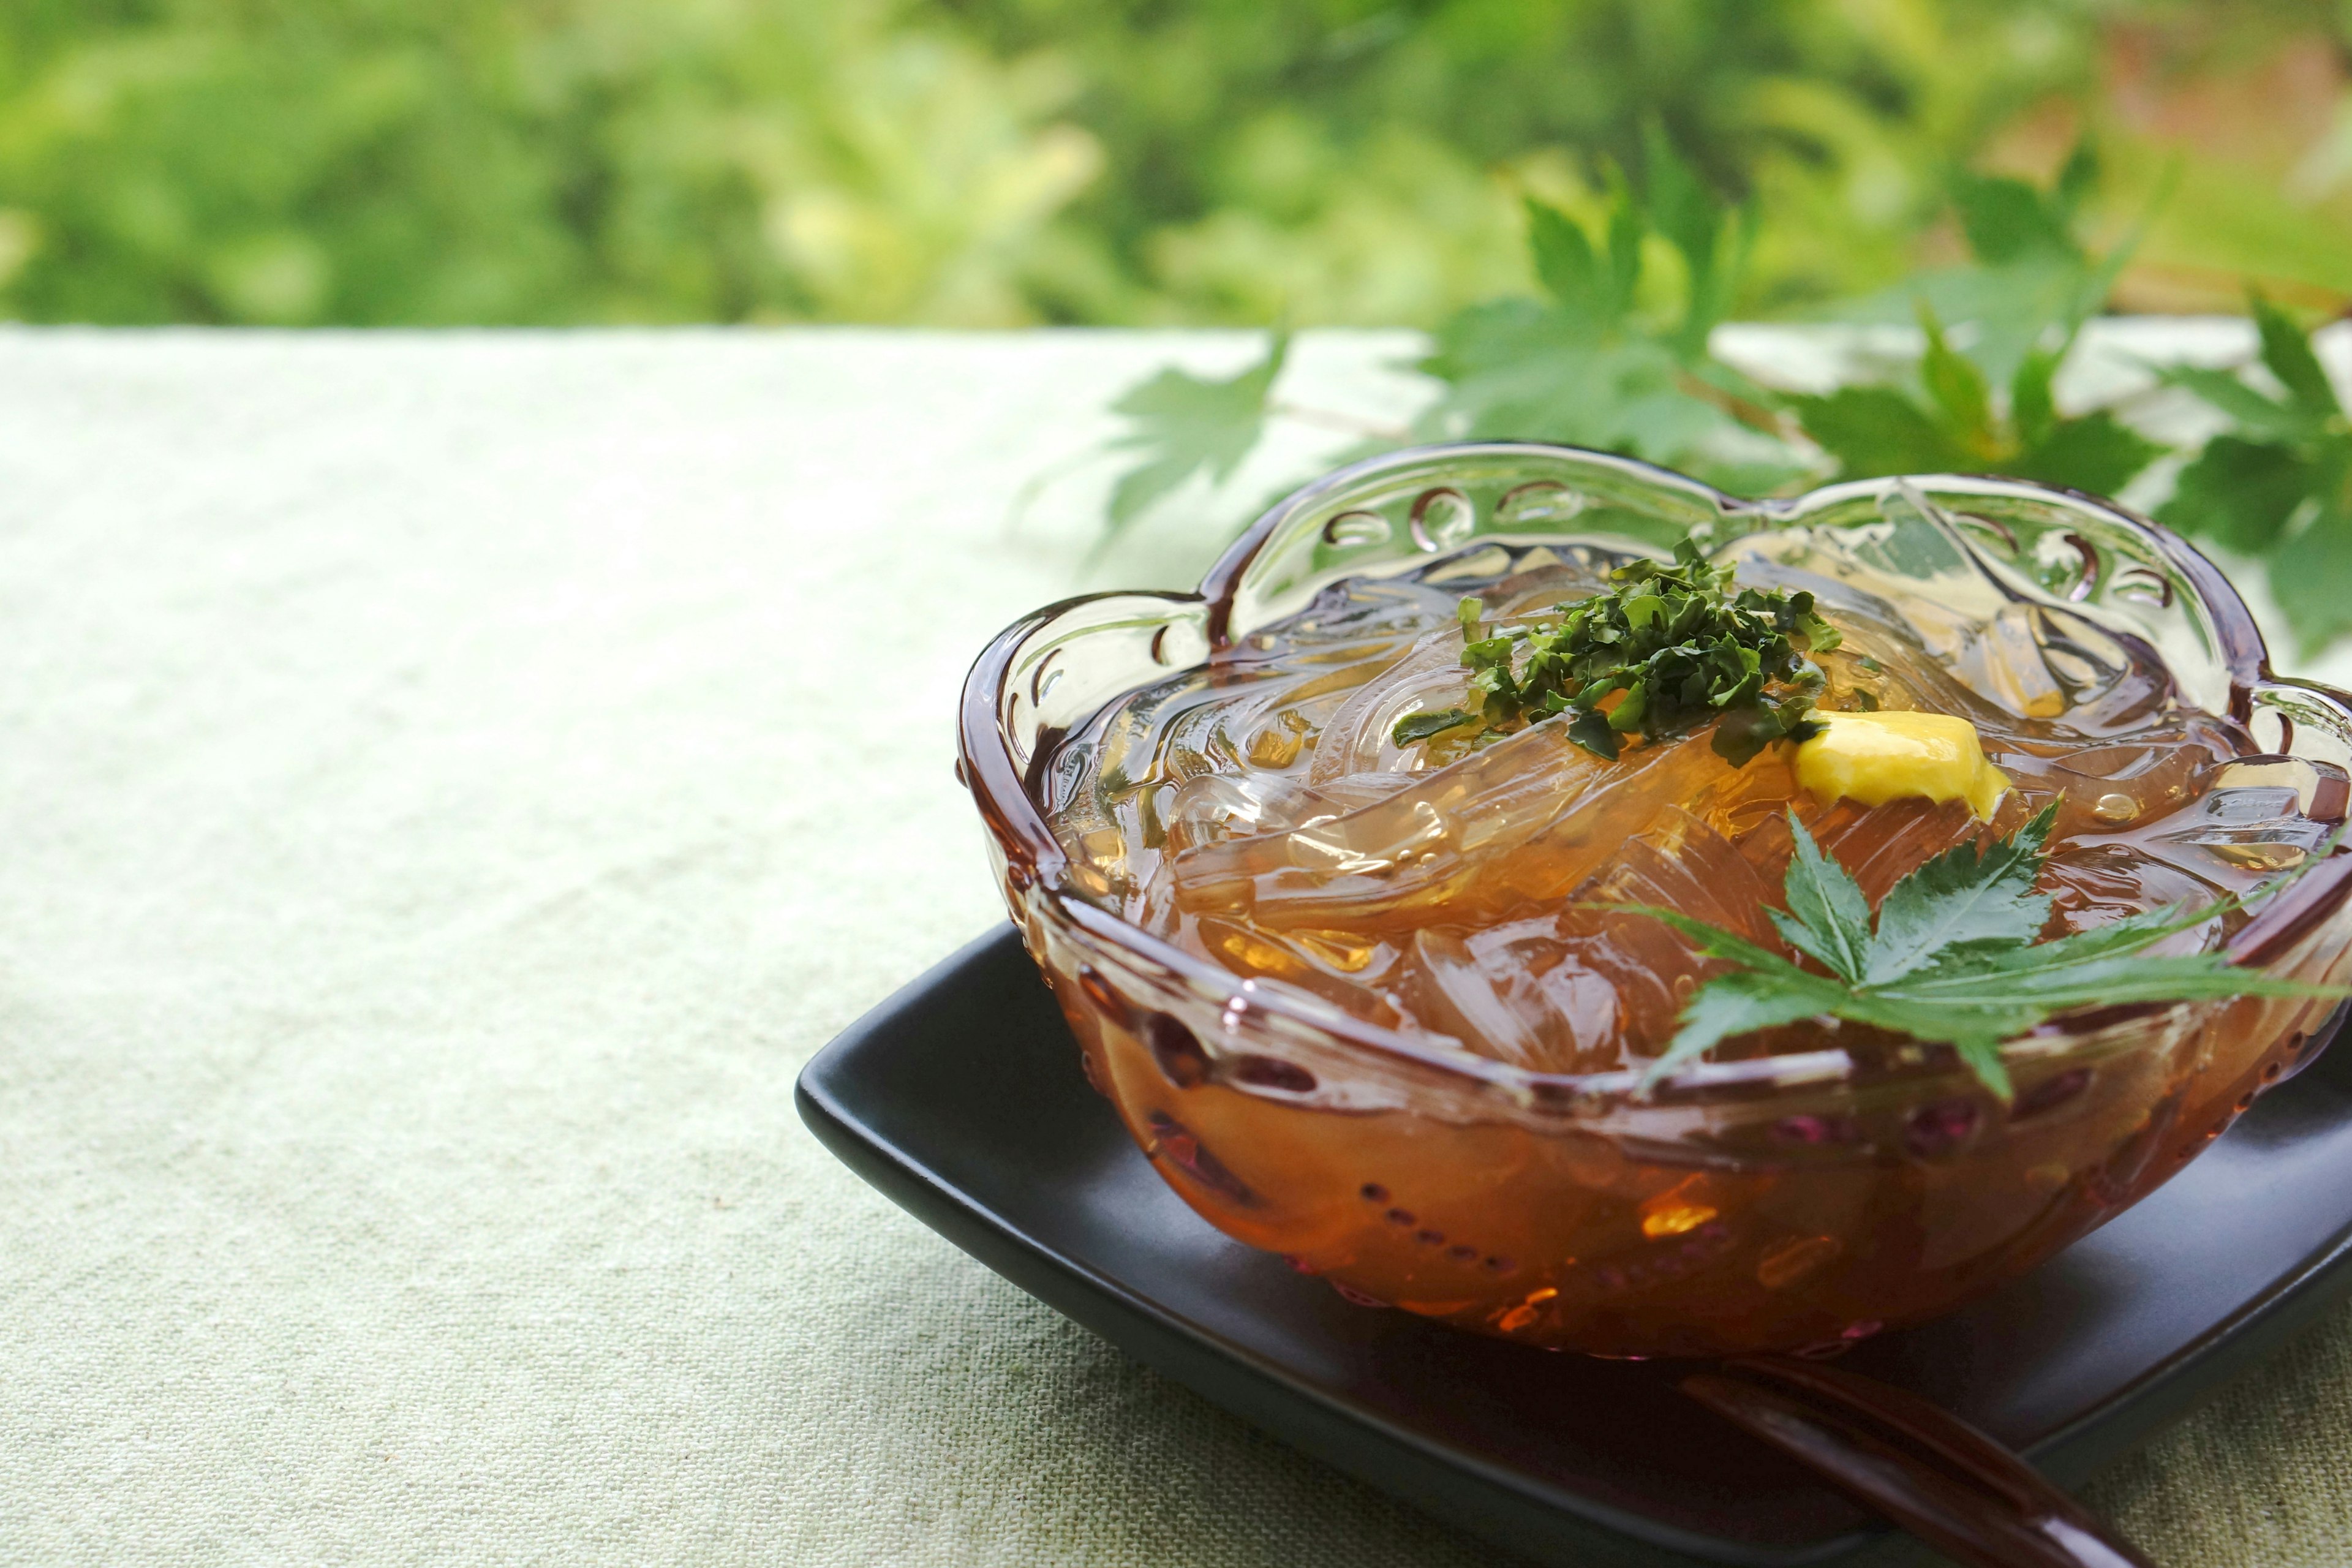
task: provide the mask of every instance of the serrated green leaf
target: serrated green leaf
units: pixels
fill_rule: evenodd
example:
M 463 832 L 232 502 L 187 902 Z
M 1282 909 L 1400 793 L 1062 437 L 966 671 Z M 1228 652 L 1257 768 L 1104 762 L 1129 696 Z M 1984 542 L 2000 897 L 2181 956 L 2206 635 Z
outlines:
M 1685 321 L 1677 335 L 1685 346 L 1685 362 L 1705 374 L 1722 363 L 1706 356 L 1712 329 L 1731 316 L 1740 282 L 1762 229 L 1761 207 L 1754 198 L 1726 211 L 1729 221 L 1717 240 L 1717 258 L 1704 298 L 1695 291 Z
M 1601 283 L 1601 269 L 1590 241 L 1581 226 L 1559 209 L 1530 197 L 1525 201 L 1531 259 L 1536 275 L 1558 308 L 1567 315 L 1599 328 L 1614 318 Z
M 2014 1099 L 2013 1084 L 2000 1053 L 2003 1036 L 1999 1033 L 1961 1035 L 1949 1042 L 1961 1060 L 1987 1088 L 2005 1104 Z
M 1649 210 L 1657 231 L 1674 245 L 1694 269 L 1713 265 L 1723 219 L 1724 205 L 1697 174 L 1654 116 L 1644 121 L 1642 130 L 1643 170 Z
M 1415 423 L 1415 434 L 1424 439 L 1536 439 L 1585 446 L 1725 477 L 1719 457 L 1730 453 L 1744 479 L 1753 474 L 1772 486 L 1803 475 L 1806 465 L 1782 441 L 1740 424 L 1730 411 L 1739 398 L 1763 407 L 1771 396 L 1708 353 L 1706 338 L 1736 278 L 1738 246 L 1725 243 L 1724 207 L 1662 139 L 1649 147 L 1646 204 L 1612 171 L 1604 230 L 1596 237 L 1565 213 L 1532 199 L 1526 204 L 1533 263 L 1549 300 L 1493 301 L 1464 310 L 1439 326 L 1421 370 L 1445 384 L 1444 394 Z M 1643 236 L 1654 226 L 1685 256 L 1690 294 L 1679 322 L 1664 323 L 1634 308 L 1642 279 Z
M 2027 354 L 2066 335 L 2066 323 L 2075 318 L 2091 273 L 2084 260 L 2037 251 L 2000 266 L 1976 265 L 1926 272 L 1843 307 L 1845 319 L 1892 323 L 1913 321 L 1918 299 L 1925 297 L 1943 322 L 1970 325 L 1975 334 L 1966 352 L 1992 385 L 2010 384 Z
M 2049 1010 L 2018 999 L 2002 999 L 1995 993 L 1964 1001 L 1952 998 L 1922 998 L 1889 989 L 1850 989 L 1834 1008 L 1837 1016 L 1911 1036 L 1926 1042 L 1951 1043 L 1972 1035 L 2007 1038 L 2025 1031 L 2049 1016 Z
M 2273 594 L 2307 654 L 2352 630 L 2352 518 L 2325 502 L 2307 525 L 2279 546 L 2270 561 L 2269 580 Z
M 1941 324 L 1927 300 L 1917 301 L 1918 321 L 1926 338 L 1926 349 L 1920 365 L 1921 379 L 1931 399 L 1943 415 L 1941 423 L 1948 437 L 1962 447 L 1980 447 L 1990 440 L 1991 418 L 1990 396 L 1984 378 L 1975 364 L 1949 346 Z
M 1849 984 L 1861 983 L 1869 965 L 1872 941 L 1869 905 L 1858 885 L 1838 862 L 1823 854 L 1792 808 L 1787 816 L 1795 841 L 1791 859 L 1784 877 L 1784 897 L 1790 919 L 1770 910 L 1782 935 L 1793 946 L 1810 954 Z
M 1872 944 L 1882 979 L 1857 984 L 1808 973 L 1746 939 L 1674 911 L 1645 905 L 1600 906 L 1666 922 L 1705 956 L 1735 965 L 1737 973 L 1710 980 L 1683 1010 L 1681 1028 L 1643 1084 L 1733 1035 L 1821 1013 L 1951 1047 L 1994 1093 L 2011 1093 L 2000 1044 L 2062 1013 L 2116 1003 L 2210 1000 L 2239 995 L 2342 996 L 2347 988 L 2318 986 L 2233 967 L 2220 952 L 2150 957 L 2144 950 L 2171 935 L 2210 922 L 2240 902 L 2230 898 L 2196 910 L 2156 910 L 2048 942 L 2018 942 L 2015 931 L 2048 900 L 2031 890 L 2054 817 L 2054 805 L 1985 852 L 1946 853 L 1904 879 L 1915 889 L 1899 908 L 1891 893 Z M 1828 917 L 1815 908 L 1846 896 L 1820 890 L 1849 879 L 1832 858 L 1822 857 L 1799 824 L 1788 886 L 1791 910 L 1813 919 L 1768 910 L 1788 940 L 1836 970 L 1840 954 L 1815 952 L 1822 931 L 1851 930 L 1853 910 Z
M 2038 255 L 2080 259 L 2082 252 L 2066 227 L 2063 212 L 2030 184 L 2011 177 L 1960 172 L 1951 181 L 1952 198 L 1972 252 L 1980 261 L 1999 265 Z
M 1827 397 L 1791 400 L 1808 434 L 1840 458 L 1844 478 L 1939 470 L 2006 474 L 2112 495 L 2164 450 L 2103 411 L 2062 420 L 2053 385 L 2084 320 L 2103 303 L 2123 265 L 2144 236 L 2155 203 L 2124 241 L 2102 258 L 2087 255 L 2067 229 L 2075 203 L 2095 174 L 2095 158 L 2085 143 L 2050 193 L 2006 177 L 1961 174 L 1951 191 L 1978 261 L 1974 267 L 1921 276 L 1906 288 L 1926 340 L 1917 372 L 1928 404 L 1918 407 L 1887 389 L 1848 389 Z M 1969 324 L 1967 348 L 1957 348 L 1943 329 L 1946 321 Z M 2011 397 L 2005 418 L 1991 405 L 1990 387 L 2006 384 Z M 1887 309 L 1886 295 L 1861 307 L 1864 320 Z
M 1124 472 L 1114 484 L 1107 506 L 1107 537 L 1123 531 L 1156 502 L 1180 487 L 1200 467 L 1196 460 L 1181 455 L 1154 458 Z
M 1772 952 L 1733 932 L 1664 907 L 1642 903 L 1593 901 L 1575 904 L 1570 908 L 1606 914 L 1636 916 L 1662 922 L 1684 936 L 1702 956 L 1729 962 L 1749 971 L 1774 977 L 1789 984 L 1840 989 L 1835 981 L 1814 975 Z
M 1973 844 L 1961 844 L 1929 859 L 1899 880 L 1882 902 L 1875 929 L 1854 980 L 1875 988 L 1931 965 L 1952 948 L 1979 949 L 1991 944 L 2020 946 L 2031 942 L 2049 918 L 2051 898 L 2032 891 L 2045 843 L 2056 816 L 2053 803 L 2012 835 L 1979 849 Z
M 1703 355 L 1708 332 L 1721 320 L 1728 303 L 1728 287 L 1737 270 L 1724 253 L 1726 205 L 1695 172 L 1654 118 L 1643 125 L 1643 160 L 1647 199 L 1652 224 L 1684 258 L 1688 285 L 1684 319 L 1674 336 L 1686 359 Z
M 1111 406 L 1130 422 L 1131 428 L 1110 443 L 1114 449 L 1143 453 L 1143 460 L 1118 479 L 1109 500 L 1107 537 L 1123 531 L 1151 505 L 1204 469 L 1213 482 L 1224 482 L 1255 447 L 1262 435 L 1269 395 L 1286 357 L 1288 332 L 1276 331 L 1261 360 L 1230 378 L 1204 378 L 1171 367 L 1126 391 Z
M 2024 448 L 2002 465 L 2009 476 L 2068 487 L 2101 496 L 2115 496 L 2167 449 L 2103 410 L 2054 424 L 2040 441 Z
M 2236 550 L 2255 553 L 2269 549 L 2315 484 L 2311 464 L 2291 446 L 2222 435 L 2212 437 L 2200 456 L 2179 473 L 2172 497 L 2154 512 L 2157 520 L 2183 532 L 2203 535 Z
M 2053 383 L 2062 356 L 2048 351 L 2037 349 L 2025 356 L 2011 381 L 2011 422 L 2021 444 L 2030 449 L 2046 441 L 2057 423 Z
M 1988 974 L 2030 976 L 2069 970 L 2091 962 L 2137 953 L 2170 937 L 2213 922 L 2237 905 L 2237 900 L 2226 898 L 2193 910 L 2173 906 L 2139 912 L 2086 931 L 2025 945 L 1979 946 L 1948 951 L 1933 968 L 1904 978 L 1902 984 L 1918 994 L 1937 1000 L 1945 988 L 1972 986 L 1973 977 Z M 1945 1000 L 1963 1000 L 1958 994 Z
M 2158 368 L 2158 378 L 2166 384 L 2183 388 L 2231 417 L 2244 434 L 2289 441 L 2306 439 L 2318 433 L 2322 423 L 2302 407 L 2277 402 L 2229 371 L 2196 366 L 2169 366 Z
M 1715 978 L 1683 1011 L 1679 1027 L 1666 1048 L 1646 1069 L 1641 1085 L 1645 1089 L 1678 1068 L 1700 1057 L 1727 1037 L 1789 1024 L 1828 1012 L 1837 1000 L 1836 987 L 1805 975 L 1793 981 L 1785 976 L 1746 971 Z
M 2341 412 L 2334 388 L 2300 326 L 2258 291 L 2250 295 L 2250 309 L 2258 328 L 2263 363 L 2287 390 L 2294 403 L 2304 411 L 2323 418 Z
M 2213 1000 L 2241 995 L 2315 996 L 2331 994 L 2326 989 L 2230 965 L 2224 953 L 2210 952 L 2164 957 L 2128 953 L 2021 970 L 1985 967 L 1948 975 L 1923 974 L 1875 990 L 1879 999 L 1891 1004 L 1951 1007 L 2026 1006 L 2050 1013 L 2084 1006 L 2145 1002 Z
M 1580 325 L 1527 300 L 1472 308 L 1440 326 L 1433 353 L 1420 368 L 1448 384 L 1417 426 L 1431 439 L 1524 439 L 1557 441 L 1616 451 L 1671 466 L 1734 423 L 1721 408 L 1683 388 L 1681 368 L 1671 349 L 1653 338 L 1633 337 L 1598 343 Z
M 2146 240 L 2163 207 L 2168 203 L 2180 177 L 2181 163 L 2177 158 L 2167 164 L 2133 224 L 2102 258 L 2083 258 L 2084 269 L 2073 301 L 2062 320 L 2067 348 L 2084 322 L 2105 306 L 2122 273 Z M 2069 216 L 2063 207 L 2053 205 L 2063 226 Z
M 2168 195 L 2178 171 L 2168 169 L 2133 227 L 2104 257 L 2093 258 L 2073 238 L 2068 226 L 2086 169 L 2077 160 L 2048 195 L 2013 179 L 1962 174 L 1952 183 L 1952 196 L 1977 259 L 1972 266 L 1928 272 L 1849 306 L 1853 319 L 1891 321 L 1909 318 L 1923 295 L 1945 323 L 1969 323 L 1974 334 L 1965 352 L 1990 384 L 2011 386 L 2030 356 L 2042 353 L 2062 362 L 2083 322 L 2104 305 L 2121 270 L 2147 235 L 2157 211 Z
M 1839 461 L 1842 478 L 1863 478 L 1962 470 L 1969 458 L 1926 412 L 1895 388 L 1882 386 L 1848 386 L 1822 396 L 1800 395 L 1788 399 L 1806 435 Z
M 1612 321 L 1622 318 L 1633 301 L 1642 271 L 1642 241 L 1648 226 L 1640 209 L 1620 174 L 1612 179 L 1612 198 L 1605 236 L 1606 277 Z
M 2178 476 L 2173 495 L 2156 511 L 2159 521 L 2242 550 L 2269 553 L 2268 574 L 2274 598 L 2307 655 L 2352 630 L 2352 435 L 2347 435 L 2343 407 L 2308 339 L 2294 321 L 2255 290 L 2248 298 L 2260 341 L 2262 363 L 2285 390 L 2282 400 L 2225 372 L 2191 367 L 2164 373 L 2166 383 L 2187 389 L 2231 417 L 2236 429 L 2214 437 Z
M 2095 191 L 2101 178 L 2101 163 L 2094 140 L 2086 133 L 2078 139 L 2056 180 L 2052 194 L 2053 204 L 2063 216 L 2072 216 L 2080 207 L 2084 199 Z

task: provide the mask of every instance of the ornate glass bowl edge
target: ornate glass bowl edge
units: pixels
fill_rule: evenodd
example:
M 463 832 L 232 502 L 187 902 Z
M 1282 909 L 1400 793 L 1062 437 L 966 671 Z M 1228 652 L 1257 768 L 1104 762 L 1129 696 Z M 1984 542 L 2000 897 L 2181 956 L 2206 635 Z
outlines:
M 1034 955 L 1043 958 L 1047 921 L 1150 988 L 1169 985 L 1273 1026 L 1295 1046 L 1319 1040 L 1343 1048 L 1359 1069 L 1390 1069 L 1426 1089 L 1436 1083 L 1549 1115 L 1623 1106 L 1634 1085 L 1631 1072 L 1558 1076 L 1434 1050 L 1402 1035 L 1269 992 L 1128 923 L 1070 885 L 1068 861 L 1033 801 L 1034 774 L 1069 728 L 1130 689 L 1191 666 L 1300 605 L 1322 583 L 1369 570 L 1409 571 L 1486 533 L 1521 544 L 1586 542 L 1658 552 L 1695 527 L 1725 538 L 1886 508 L 1894 496 L 1943 509 L 1996 538 L 2034 568 L 2016 586 L 2091 615 L 2138 597 L 2137 617 L 2176 671 L 2192 657 L 2208 660 L 2200 701 L 2276 733 L 2265 749 L 2352 764 L 2352 695 L 2271 674 L 2259 626 L 2221 573 L 2179 537 L 2101 499 L 2030 482 L 1957 476 L 1850 481 L 1783 500 L 1748 501 L 1633 458 L 1537 443 L 1470 443 L 1409 448 L 1340 468 L 1277 502 L 1225 552 L 1194 593 L 1112 592 L 1065 599 L 1022 618 L 988 645 L 968 676 L 961 702 L 959 773 L 981 809 L 1003 888 Z M 1693 1064 L 1655 1087 L 1658 1107 L 1853 1081 L 1858 1069 L 1842 1050 L 1752 1062 Z M 2305 940 L 2352 900 L 2352 855 L 2339 855 L 2236 935 L 2231 949 L 2241 963 L 2268 963 Z M 2062 1019 L 2004 1047 L 2012 1063 L 2105 1054 L 2161 1034 L 2185 1005 L 2147 1005 L 2075 1032 Z M 1131 644 L 1115 677 L 1064 656 L 1081 640 Z M 1545 470 L 1506 484 L 1492 471 L 1517 466 Z M 1948 1066 L 1895 1075 L 1906 1079 L 1952 1076 Z M 2120 540 L 2130 546 L 2119 563 L 2099 552 Z

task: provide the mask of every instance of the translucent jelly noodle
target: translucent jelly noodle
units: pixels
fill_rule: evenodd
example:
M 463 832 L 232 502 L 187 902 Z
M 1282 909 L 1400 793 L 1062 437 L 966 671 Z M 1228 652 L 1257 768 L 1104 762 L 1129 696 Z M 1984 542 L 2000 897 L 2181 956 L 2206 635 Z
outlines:
M 1785 742 L 1735 767 L 1700 729 L 1596 756 L 1555 719 L 1496 735 L 1465 726 L 1416 740 L 1397 721 L 1463 702 L 1465 596 L 1481 636 L 1553 622 L 1637 552 L 1624 543 L 1474 544 L 1381 572 L 1332 576 L 1294 610 L 1105 703 L 1034 754 L 1024 795 L 1059 853 L 1049 910 L 1023 889 L 1017 855 L 1007 890 L 1085 1047 L 1087 1069 L 1175 1191 L 1213 1223 L 1349 1296 L 1544 1347 L 1625 1356 L 1833 1347 L 1934 1312 L 2015 1274 L 2146 1194 L 2286 1069 L 2329 1005 L 2303 999 L 2139 1005 L 2057 1020 L 2006 1048 L 2015 1098 L 1993 1096 L 1941 1046 L 1822 1017 L 1729 1038 L 1698 1067 L 1643 1085 L 1693 993 L 1720 970 L 1665 925 L 1591 907 L 1629 902 L 1675 909 L 1791 957 L 1764 911 L 1781 903 L 1794 816 L 1877 903 L 1898 879 L 1943 849 L 2006 834 L 2055 805 L 2041 889 L 2053 896 L 2046 938 L 2259 889 L 2318 850 L 2343 813 L 2343 771 L 2323 760 L 2265 752 L 2240 715 L 2202 707 L 2144 636 L 2001 584 L 1975 601 L 1949 591 L 1950 563 L 1980 548 L 1937 509 L 1914 507 L 1906 521 L 1940 571 L 1906 575 L 1902 530 L 1760 529 L 1717 546 L 1744 587 L 1810 591 L 1843 641 L 1817 656 L 1822 712 L 1925 712 L 1966 718 L 2010 785 L 1984 822 L 1965 800 L 1825 801 L 1801 788 Z M 2261 900 L 2169 938 L 2174 952 L 2262 944 L 2267 968 L 2317 981 L 2344 968 L 2342 921 L 2274 934 Z

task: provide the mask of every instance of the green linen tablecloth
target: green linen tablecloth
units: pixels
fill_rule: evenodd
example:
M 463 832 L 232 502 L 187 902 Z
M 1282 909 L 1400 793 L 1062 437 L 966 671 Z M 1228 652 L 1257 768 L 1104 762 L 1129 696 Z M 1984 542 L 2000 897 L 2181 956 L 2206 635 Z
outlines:
M 1083 469 L 1010 522 L 1023 482 L 1103 436 L 1108 396 L 1171 357 L 1218 369 L 1251 352 L 1233 334 L 934 335 L 847 331 L 299 336 L 0 331 L 0 1563 L 394 1563 L 1451 1565 L 1496 1561 L 1477 1543 L 1281 1447 L 1075 1329 L 890 1206 L 823 1152 L 793 1115 L 796 1068 L 839 1027 L 1000 916 L 950 763 L 951 702 L 969 658 L 1016 613 L 1083 586 L 1181 581 L 1212 549 L 1232 511 L 1339 438 L 1301 426 L 1250 465 L 1216 522 L 1171 523 L 1082 571 L 1103 472 Z M 2090 1500 L 2171 1565 L 2352 1563 L 2352 1316 L 2342 1315 L 2096 1485 Z M 1292 395 L 1375 416 L 1407 405 L 1397 335 L 1308 335 Z M 1750 333 L 1745 346 L 1801 370 L 1813 345 Z M 2226 353 L 2225 327 L 2137 329 Z

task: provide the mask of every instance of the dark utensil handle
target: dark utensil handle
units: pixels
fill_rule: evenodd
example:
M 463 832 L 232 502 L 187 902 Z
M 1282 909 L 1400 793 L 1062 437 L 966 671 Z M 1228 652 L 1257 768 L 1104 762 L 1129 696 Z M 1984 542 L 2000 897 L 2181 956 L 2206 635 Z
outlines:
M 1956 1561 L 1979 1568 L 2153 1568 L 2152 1564 L 2004 1447 L 1924 1399 L 1870 1379 L 1818 1364 L 1771 1358 L 1743 1358 L 1683 1379 L 1682 1391 L 1869 1505 Z

